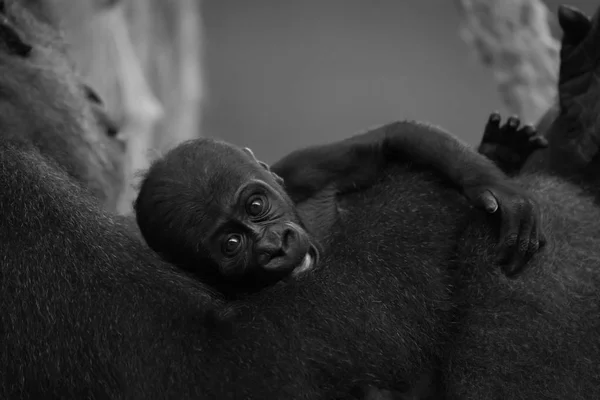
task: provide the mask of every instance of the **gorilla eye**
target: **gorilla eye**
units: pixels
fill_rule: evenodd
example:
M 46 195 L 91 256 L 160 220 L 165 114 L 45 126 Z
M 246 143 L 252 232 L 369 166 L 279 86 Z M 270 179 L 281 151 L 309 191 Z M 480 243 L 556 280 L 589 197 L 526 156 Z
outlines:
M 237 234 L 232 234 L 227 237 L 223 245 L 223 252 L 228 255 L 230 255 L 234 254 L 238 251 L 241 246 L 242 242 L 242 238 L 241 235 Z
M 255 195 L 250 198 L 246 206 L 246 210 L 249 215 L 253 217 L 258 217 L 264 214 L 268 209 L 268 202 L 266 197 L 262 195 Z

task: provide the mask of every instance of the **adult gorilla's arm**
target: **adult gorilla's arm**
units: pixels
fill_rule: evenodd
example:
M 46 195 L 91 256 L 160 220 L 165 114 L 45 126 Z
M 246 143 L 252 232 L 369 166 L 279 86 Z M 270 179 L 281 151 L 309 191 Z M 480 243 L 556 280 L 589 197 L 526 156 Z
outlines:
M 539 215 L 535 202 L 524 194 L 523 190 L 510 181 L 492 162 L 452 135 L 436 127 L 410 121 L 391 123 L 341 141 L 319 146 L 314 146 L 293 152 L 272 166 L 271 170 L 284 179 L 287 192 L 295 203 L 302 203 L 317 196 L 321 191 L 334 189 L 335 195 L 368 188 L 380 179 L 383 172 L 390 164 L 410 162 L 433 169 L 444 176 L 461 191 L 471 203 L 492 213 L 500 206 L 502 222 L 500 237 L 500 261 L 508 264 L 506 272 L 511 273 L 521 267 L 526 260 L 539 249 L 542 238 L 538 223 Z

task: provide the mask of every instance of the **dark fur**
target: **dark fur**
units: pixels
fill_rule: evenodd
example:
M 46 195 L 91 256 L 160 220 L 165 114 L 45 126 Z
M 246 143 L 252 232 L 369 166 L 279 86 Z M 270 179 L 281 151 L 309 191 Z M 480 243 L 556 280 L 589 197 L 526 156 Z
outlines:
M 106 214 L 53 157 L 4 127 L 0 150 L 0 305 L 0 398 L 69 398 L 346 399 L 353 388 L 366 384 L 403 390 L 419 385 L 425 375 L 436 377 L 437 389 L 451 399 L 592 399 L 600 397 L 600 351 L 597 338 L 599 316 L 598 263 L 598 209 L 574 188 L 553 178 L 535 177 L 523 182 L 539 195 L 546 214 L 545 227 L 551 236 L 547 251 L 535 257 L 520 279 L 509 279 L 490 265 L 495 241 L 485 213 L 473 211 L 454 189 L 445 187 L 431 174 L 398 167 L 371 189 L 347 197 L 341 205 L 346 211 L 335 229 L 332 249 L 319 270 L 287 285 L 267 290 L 237 305 L 232 325 L 207 325 L 204 316 L 223 303 L 201 285 L 158 259 L 110 215 Z M 13 62 L 0 54 L 0 93 L 16 97 L 15 105 L 31 107 L 31 97 L 23 96 L 30 80 L 5 80 L 18 72 L 7 69 Z M 55 129 L 56 119 L 44 114 L 46 103 L 38 103 L 29 118 L 56 135 L 78 134 Z M 19 82 L 21 91 L 4 91 L 12 82 Z M 0 121 L 6 120 L 10 114 L 0 112 Z
M 194 273 L 198 278 L 233 299 L 240 294 L 255 292 L 276 283 L 292 274 L 295 268 L 300 266 L 308 253 L 317 260 L 317 252 L 296 211 L 295 205 L 273 175 L 249 153 L 231 144 L 213 139 L 202 138 L 182 143 L 154 162 L 146 172 L 134 205 L 136 220 L 143 236 L 149 246 L 166 260 Z M 264 202 L 261 213 L 253 216 L 248 210 L 249 204 L 257 198 Z M 227 253 L 224 246 L 232 235 L 240 239 L 236 252 Z
M 327 249 L 332 227 L 338 217 L 338 197 L 353 191 L 361 190 L 372 185 L 389 165 L 411 161 L 438 171 L 476 206 L 487 208 L 489 199 L 495 211 L 502 215 L 502 245 L 509 244 L 504 250 L 507 274 L 514 275 L 538 249 L 540 236 L 537 209 L 493 164 L 447 132 L 432 126 L 411 122 L 394 122 L 331 144 L 313 146 L 294 152 L 272 166 L 272 174 L 267 165 L 257 160 L 251 151 L 225 142 L 206 138 L 191 140 L 181 144 L 153 162 L 143 179 L 134 207 L 140 230 L 149 246 L 164 258 L 192 272 L 203 281 L 231 298 L 243 293 L 256 291 L 280 281 L 294 272 L 308 252 L 316 258 L 316 253 L 303 224 L 322 246 Z M 259 194 L 270 207 L 258 218 L 251 216 L 247 209 L 248 203 Z M 225 243 L 234 236 L 238 238 L 236 250 L 228 254 Z M 486 135 L 493 133 L 490 127 L 500 130 L 499 124 L 488 124 Z
M 259 290 L 289 276 L 302 262 L 306 253 L 317 255 L 304 227 L 326 248 L 332 228 L 338 218 L 338 197 L 371 186 L 388 165 L 410 161 L 435 169 L 477 206 L 484 208 L 489 205 L 484 199 L 489 199 L 503 217 L 501 230 L 510 240 L 508 261 L 516 259 L 505 271 L 514 275 L 538 249 L 539 241 L 536 208 L 493 164 L 451 135 L 438 128 L 413 122 L 394 122 L 341 141 L 306 148 L 295 152 L 273 165 L 271 173 L 267 165 L 257 160 L 251 151 L 222 141 L 204 138 L 184 142 L 153 162 L 143 178 L 134 207 L 139 228 L 149 246 L 166 260 L 194 273 L 201 280 L 230 297 Z M 269 205 L 261 215 L 253 217 L 248 211 L 248 203 L 258 195 Z M 236 250 L 228 254 L 226 244 L 234 235 L 238 240 Z
M 221 303 L 196 284 L 156 260 L 121 227 L 85 200 L 86 196 L 31 151 L 23 152 L 2 144 L 2 185 L 15 191 L 0 194 L 0 206 L 13 212 L 2 216 L 3 241 L 2 340 L 6 347 L 0 359 L 6 371 L 4 384 L 21 382 L 2 394 L 5 399 L 10 394 L 114 394 L 121 390 L 141 398 L 154 398 L 168 392 L 175 399 L 197 392 L 199 398 L 339 398 L 356 385 L 367 384 L 403 390 L 440 366 L 450 394 L 458 393 L 469 398 L 550 398 L 593 398 L 600 384 L 597 363 L 598 295 L 597 244 L 597 224 L 580 224 L 574 204 L 587 216 L 598 212 L 587 199 L 572 195 L 574 189 L 544 180 L 534 183 L 547 198 L 548 227 L 557 229 L 549 253 L 534 260 L 533 270 L 518 280 L 509 280 L 490 267 L 492 242 L 482 246 L 480 228 L 460 239 L 471 215 L 455 193 L 416 173 L 398 173 L 391 184 L 380 185 L 343 205 L 352 217 L 341 226 L 332 252 L 323 262 L 323 268 L 295 283 L 269 290 L 243 304 L 230 335 L 206 327 L 201 316 Z M 457 257 L 467 260 L 457 281 L 453 276 Z M 29 201 L 14 203 L 26 187 Z M 560 208 L 565 196 L 572 197 L 567 210 Z M 452 283 L 467 282 L 455 292 Z M 500 388 L 506 396 L 495 396 Z
M 548 147 L 547 139 L 540 135 L 534 127 L 530 125 L 521 126 L 519 118 L 514 116 L 509 118 L 505 123 L 501 125 L 501 116 L 497 113 L 492 113 L 489 117 L 484 130 L 484 134 L 481 142 L 478 148 L 479 153 L 484 155 L 491 160 L 503 171 L 510 176 L 515 176 L 521 171 L 528 158 L 537 150 Z
M 461 327 L 457 330 L 455 356 L 448 363 L 449 392 L 461 399 L 521 399 L 538 398 L 561 399 L 592 399 L 600 397 L 599 337 L 600 325 L 599 309 L 600 305 L 600 229 L 597 223 L 600 213 L 584 193 L 591 193 L 598 204 L 600 160 L 599 151 L 598 109 L 600 102 L 598 80 L 598 46 L 600 42 L 600 16 L 598 11 L 592 20 L 577 10 L 561 5 L 558 15 L 563 32 L 559 81 L 559 103 L 550 109 L 540 122 L 538 129 L 549 140 L 548 150 L 536 151 L 523 167 L 524 175 L 519 180 L 545 198 L 543 202 L 547 233 L 553 238 L 547 251 L 541 255 L 519 281 L 499 286 L 481 274 L 479 246 L 473 245 L 480 236 L 468 234 L 461 243 L 467 244 L 459 254 L 465 261 L 466 268 L 458 275 L 458 301 L 462 310 Z M 569 180 L 578 186 L 565 183 L 561 179 Z M 527 339 L 521 336 L 527 331 Z
M 544 171 L 568 180 L 578 185 L 595 197 L 596 203 L 600 205 L 600 127 L 598 118 L 600 105 L 600 86 L 598 78 L 600 61 L 598 50 L 600 43 L 600 17 L 599 12 L 591 19 L 578 10 L 563 5 L 559 9 L 559 21 L 563 30 L 558 91 L 559 102 L 548 111 L 540 123 L 540 128 L 549 140 L 548 150 L 534 153 L 523 169 L 528 172 Z
M 347 139 L 323 145 L 312 146 L 292 152 L 272 166 L 272 171 L 283 179 L 286 191 L 295 203 L 303 221 L 310 231 L 319 238 L 327 237 L 331 225 L 337 219 L 338 207 L 338 197 L 353 191 L 363 190 L 377 181 L 384 171 L 392 165 L 410 163 L 428 168 L 435 171 L 464 195 L 472 205 L 500 216 L 499 260 L 506 275 L 514 275 L 524 267 L 531 256 L 543 246 L 545 239 L 538 223 L 539 215 L 535 202 L 488 160 L 451 134 L 438 127 L 413 121 L 396 121 L 352 136 Z
M 3 107 L 0 152 L 0 226 L 2 271 L 0 297 L 3 311 L 0 315 L 1 368 L 0 398 L 59 398 L 63 397 L 162 398 L 167 394 L 175 398 L 344 398 L 357 384 L 370 383 L 406 387 L 394 373 L 396 366 L 406 363 L 395 345 L 403 343 L 388 333 L 396 329 L 395 317 L 389 322 L 365 325 L 362 316 L 374 314 L 382 305 L 369 305 L 356 293 L 338 292 L 339 277 L 324 268 L 325 276 L 308 276 L 304 281 L 270 291 L 239 306 L 237 323 L 230 326 L 205 321 L 214 309 L 223 309 L 221 300 L 187 276 L 160 261 L 115 218 L 105 213 L 73 178 L 94 182 L 93 175 L 78 175 L 79 152 L 69 141 L 84 133 L 91 116 L 81 91 L 67 68 L 52 70 L 43 50 L 35 43 L 30 59 L 15 59 L 13 55 L 1 54 Z M 43 141 L 46 137 L 67 146 L 62 150 Z M 364 340 L 355 338 L 365 329 Z M 9 10 L 18 10 L 12 2 Z M 345 270 L 346 262 L 337 263 Z
M 465 261 L 459 273 L 457 298 L 461 313 L 454 343 L 453 357 L 448 360 L 447 381 L 453 398 L 470 399 L 593 399 L 600 397 L 600 340 L 600 228 L 597 222 L 600 212 L 590 199 L 577 187 L 546 176 L 523 176 L 518 180 L 544 199 L 542 211 L 545 218 L 544 226 L 551 240 L 546 250 L 536 257 L 518 281 L 493 280 L 482 265 L 488 255 L 482 251 L 481 234 L 471 229 L 460 242 L 459 257 Z
M 559 100 L 543 117 L 538 126 L 538 130 L 547 138 L 549 145 L 547 150 L 535 152 L 528 160 L 523 169 L 528 172 L 544 171 L 565 178 L 583 186 L 592 193 L 597 193 L 598 181 L 600 131 L 598 127 L 598 109 L 600 105 L 600 87 L 597 76 L 600 57 L 597 50 L 600 43 L 600 23 L 598 11 L 592 20 L 579 10 L 562 5 L 558 11 L 558 17 L 563 33 L 560 56 L 560 67 L 558 87 Z
M 558 9 L 558 20 L 563 31 L 560 55 L 560 68 L 558 84 L 558 102 L 554 104 L 538 122 L 537 131 L 547 142 L 545 146 L 547 150 L 535 151 L 525 134 L 509 128 L 508 123 L 501 128 L 491 122 L 495 114 L 490 117 L 479 151 L 497 162 L 503 170 L 513 169 L 531 172 L 542 171 L 568 179 L 591 189 L 598 186 L 596 168 L 585 168 L 592 164 L 598 164 L 597 158 L 599 138 L 597 124 L 598 107 L 600 98 L 597 82 L 598 56 L 597 51 L 600 40 L 600 27 L 598 23 L 598 15 L 592 20 L 580 11 L 571 7 L 562 5 Z

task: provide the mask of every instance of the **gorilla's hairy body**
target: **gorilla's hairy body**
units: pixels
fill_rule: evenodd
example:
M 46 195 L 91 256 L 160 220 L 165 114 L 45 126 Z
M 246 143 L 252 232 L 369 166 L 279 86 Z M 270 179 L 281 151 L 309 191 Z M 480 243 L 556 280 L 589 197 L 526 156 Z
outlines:
M 76 167 L 85 157 L 70 155 L 71 148 L 46 150 L 41 141 L 32 141 L 25 118 L 51 138 L 67 140 L 86 127 L 75 122 L 86 116 L 83 96 L 65 71 L 23 79 L 23 74 L 33 71 L 30 65 L 0 51 L 0 124 L 3 128 L 0 150 L 0 398 L 81 398 L 312 399 L 353 398 L 353 388 L 369 385 L 401 391 L 411 390 L 426 375 L 435 379 L 436 397 L 454 399 L 592 399 L 600 397 L 600 319 L 598 207 L 575 187 L 542 174 L 517 178 L 539 196 L 544 213 L 548 244 L 517 279 L 509 279 L 493 265 L 496 232 L 485 213 L 471 209 L 455 190 L 444 186 L 433 173 L 408 166 L 391 168 L 373 188 L 342 198 L 340 218 L 333 228 L 329 252 L 317 269 L 296 280 L 263 291 L 232 306 L 180 270 L 160 261 L 137 237 L 126 222 L 104 211 L 93 196 L 76 180 L 94 179 L 95 174 L 80 176 Z M 27 90 L 36 84 L 36 97 Z
M 519 279 L 509 279 L 490 266 L 495 242 L 481 212 L 473 221 L 473 212 L 453 190 L 441 186 L 431 174 L 396 168 L 373 189 L 349 196 L 343 204 L 345 216 L 336 227 L 332 249 L 318 270 L 288 285 L 275 287 L 239 304 L 231 324 L 206 324 L 205 314 L 223 303 L 195 281 L 160 261 L 123 226 L 106 214 L 59 170 L 33 150 L 4 142 L 0 147 L 1 186 L 0 207 L 2 277 L 1 284 L 1 397 L 72 396 L 158 398 L 167 395 L 177 398 L 343 398 L 356 385 L 367 384 L 401 390 L 408 389 L 422 375 L 436 370 L 449 398 L 593 398 L 600 394 L 600 341 L 598 225 L 599 210 L 574 187 L 543 176 L 520 178 L 544 197 L 545 225 L 550 238 L 547 251 L 535 257 Z

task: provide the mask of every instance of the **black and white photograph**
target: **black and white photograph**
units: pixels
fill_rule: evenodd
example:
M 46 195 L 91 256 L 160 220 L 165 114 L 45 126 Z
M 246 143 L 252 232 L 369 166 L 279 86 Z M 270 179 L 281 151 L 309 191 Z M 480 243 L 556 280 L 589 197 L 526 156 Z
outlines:
M 600 0 L 0 0 L 0 400 L 163 400 L 600 400 Z

